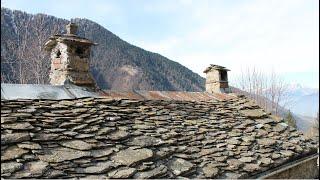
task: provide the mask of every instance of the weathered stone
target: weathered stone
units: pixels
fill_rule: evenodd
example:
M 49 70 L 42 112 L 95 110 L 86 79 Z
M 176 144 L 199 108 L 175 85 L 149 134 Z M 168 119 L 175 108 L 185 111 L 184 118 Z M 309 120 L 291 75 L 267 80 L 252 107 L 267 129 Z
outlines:
M 64 122 L 58 126 L 61 128 L 68 128 L 73 127 L 80 124 L 76 123 L 70 122 Z
M 255 153 L 251 151 L 246 152 L 242 153 L 239 155 L 242 157 L 246 157 L 253 156 Z
M 123 167 L 115 170 L 113 170 L 108 173 L 108 177 L 118 179 L 126 179 L 131 177 L 136 173 L 136 169 L 134 168 Z
M 255 159 L 251 157 L 241 157 L 239 160 L 239 161 L 247 163 L 250 162 L 254 161 Z
M 229 144 L 237 145 L 241 143 L 242 142 L 234 138 L 230 138 L 232 139 L 228 139 L 227 142 Z
M 129 166 L 136 163 L 146 160 L 154 156 L 152 150 L 144 148 L 142 149 L 134 149 L 128 148 L 128 149 L 120 151 L 116 155 L 112 157 L 112 161 L 113 160 L 118 163 Z
M 132 127 L 135 129 L 142 129 L 143 130 L 154 129 L 154 127 L 152 126 L 140 124 L 137 124 Z
M 213 178 L 217 176 L 219 172 L 219 170 L 214 164 L 210 163 L 206 164 L 202 169 L 202 170 L 206 178 Z
M 183 159 L 177 158 L 175 159 L 174 159 L 169 163 L 169 167 L 175 175 L 179 176 L 180 175 L 184 175 L 189 173 L 194 167 L 195 166 L 191 163 Z
M 300 153 L 304 152 L 303 151 L 303 148 L 301 146 L 297 145 L 295 147 L 294 145 L 295 151 L 295 152 Z
M 32 115 L 31 113 L 11 113 L 10 115 L 14 117 L 24 118 L 29 117 L 33 116 Z
M 250 110 L 241 110 L 240 112 L 246 116 L 250 118 L 261 118 L 266 116 L 266 113 L 261 109 L 252 109 L 254 110 L 248 109 Z
M 82 180 L 94 179 L 97 180 L 104 180 L 108 179 L 107 176 L 103 175 L 86 175 L 88 176 L 84 176 L 81 178 L 79 179 Z
M 16 173 L 14 177 L 17 178 L 32 178 L 41 177 L 45 172 L 48 169 L 49 165 L 47 162 L 40 161 L 37 161 L 33 162 L 29 162 L 24 165 L 24 171 L 20 171 L 17 173 Z
M 223 162 L 227 160 L 228 156 L 217 156 L 219 157 L 214 157 L 215 161 L 219 162 Z
M 1 124 L 6 123 L 11 123 L 16 121 L 17 119 L 17 117 L 1 117 Z M 1 111 L 2 113 L 2 110 Z
M 16 145 L 20 148 L 27 149 L 41 149 L 41 147 L 38 143 L 30 142 L 21 142 L 23 143 L 19 143 Z
M 260 128 L 264 127 L 264 124 L 258 124 L 254 126 L 258 129 L 262 129 Z
M 80 124 L 82 125 L 78 125 L 76 126 L 71 129 L 72 131 L 76 131 L 82 129 L 83 129 L 89 125 L 86 124 Z
M 259 161 L 264 165 L 266 166 L 273 163 L 273 160 L 270 158 L 261 158 Z
M 280 151 L 280 154 L 285 155 L 283 156 L 289 157 L 295 154 L 293 153 L 295 152 L 288 150 L 284 150 Z
M 264 138 L 262 139 L 257 139 L 257 143 L 261 145 L 267 146 L 271 146 L 277 143 L 276 142 L 276 141 L 272 139 L 268 138 Z
M 149 136 L 141 136 L 137 137 L 134 137 L 132 141 L 127 144 L 132 145 L 143 147 L 155 146 L 159 145 L 163 143 L 161 139 Z
M 276 125 L 273 129 L 273 130 L 277 132 L 281 132 L 285 130 L 287 127 L 287 125 L 283 123 L 283 124 L 280 123 Z
M 21 169 L 23 166 L 23 164 L 21 163 L 14 162 L 10 162 L 4 163 L 6 162 L 1 162 L 1 174 L 12 173 L 16 171 Z
M 68 136 L 74 136 L 78 134 L 77 132 L 71 131 L 66 131 L 64 132 L 61 133 Z
M 78 108 L 70 110 L 74 113 L 84 113 L 88 111 L 88 109 L 86 108 Z
M 54 133 L 63 132 L 67 130 L 68 129 L 60 128 L 54 128 L 50 129 L 46 129 L 45 132 Z
M 58 177 L 62 177 L 66 175 L 67 174 L 62 171 L 58 170 L 54 170 L 50 169 L 52 170 L 48 170 L 45 174 L 47 178 L 51 179 L 56 178 L 57 180 Z
M 108 137 L 112 140 L 121 140 L 125 139 L 131 135 L 127 132 L 122 130 L 119 130 L 115 132 L 110 134 Z
M 92 147 L 92 145 L 88 143 L 81 140 L 72 140 L 70 141 L 65 141 L 60 143 L 60 145 L 70 148 L 80 150 L 90 150 Z
M 258 164 L 248 163 L 244 165 L 243 170 L 247 171 L 248 172 L 253 172 L 261 168 L 259 166 Z
M 117 166 L 111 161 L 106 161 L 108 162 L 100 162 L 96 164 L 93 166 L 92 166 L 79 170 L 79 173 L 98 174 L 101 173 L 105 173 L 112 169 L 113 168 Z
M 15 159 L 20 157 L 24 154 L 28 153 L 30 151 L 23 149 L 22 149 L 14 145 L 12 146 L 11 146 L 4 150 L 5 151 L 1 153 L 1 161 L 3 161 Z
M 271 156 L 272 159 L 277 159 L 281 157 L 281 155 L 277 153 L 273 153 Z
M 256 121 L 262 124 L 267 124 L 276 122 L 272 119 L 268 118 L 264 119 L 257 119 Z
M 105 127 L 101 129 L 97 132 L 97 135 L 102 135 L 107 134 L 111 132 L 115 131 L 115 128 L 111 127 Z
M 156 156 L 159 160 L 160 159 L 164 158 L 170 155 L 174 152 L 174 149 L 173 148 L 161 147 L 163 148 L 159 148 L 157 152 L 156 150 Z
M 147 179 L 158 178 L 166 174 L 167 172 L 167 167 L 163 165 L 160 165 L 160 166 L 156 168 L 149 171 L 137 173 L 134 177 L 134 178 L 139 179 Z
M 116 148 L 105 148 L 103 149 L 99 149 L 93 150 L 91 151 L 91 155 L 96 158 L 101 157 L 107 156 L 112 154 L 114 152 L 119 150 Z
M 217 146 L 216 147 L 221 151 L 223 150 L 222 146 L 223 147 L 228 145 L 228 143 L 220 143 L 215 145 Z
M 223 149 L 221 148 L 211 148 L 209 149 L 203 149 L 198 153 L 203 156 L 205 155 L 212 154 L 214 154 L 212 153 L 223 151 Z
M 67 148 L 56 148 L 52 150 L 48 150 L 44 155 L 39 155 L 40 160 L 47 162 L 50 162 L 57 163 L 69 160 L 77 159 L 83 157 L 92 155 L 90 153 L 90 152 L 81 151 Z
M 30 123 L 26 122 L 18 122 L 20 123 L 6 124 L 1 124 L 1 127 L 7 129 L 22 130 L 29 130 L 34 128 Z
M 243 139 L 242 140 L 245 142 L 252 142 L 256 139 L 252 136 L 245 136 L 241 138 Z
M 268 131 L 262 129 L 258 129 L 257 132 L 257 137 L 266 137 L 268 135 Z
M 227 162 L 230 168 L 230 169 L 235 170 L 240 168 L 243 164 L 240 160 L 234 159 L 228 159 Z
M 30 140 L 30 137 L 28 133 L 14 133 L 12 134 L 1 134 L 1 145 L 3 145 L 13 143 L 21 142 Z
M 59 136 L 59 134 L 49 133 L 37 133 L 33 139 L 36 141 L 48 141 L 57 139 Z
M 74 137 L 78 139 L 88 138 L 96 136 L 97 135 L 93 134 L 81 133 L 83 134 L 79 134 Z
M 24 154 L 22 157 L 23 160 L 28 161 L 32 161 L 40 159 L 39 158 L 33 154 Z

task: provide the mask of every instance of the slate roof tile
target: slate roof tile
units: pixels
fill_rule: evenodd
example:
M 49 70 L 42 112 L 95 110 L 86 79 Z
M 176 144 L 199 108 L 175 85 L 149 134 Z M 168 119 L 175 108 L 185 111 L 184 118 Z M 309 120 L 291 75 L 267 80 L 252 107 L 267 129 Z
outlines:
M 300 132 L 283 124 L 283 120 L 277 121 L 242 95 L 228 100 L 219 99 L 213 99 L 201 101 L 162 100 L 128 99 L 83 98 L 64 100 L 1 100 L 1 135 L 2 155 L 1 163 L 7 163 L 10 167 L 1 167 L 1 176 L 5 178 L 23 177 L 28 178 L 36 177 L 43 178 L 69 178 L 74 177 L 83 178 L 120 177 L 127 178 L 131 177 L 140 178 L 178 178 L 182 177 L 195 178 L 246 178 L 294 159 L 316 152 L 316 145 L 310 140 L 305 140 Z M 26 169 L 31 172 L 26 174 Z

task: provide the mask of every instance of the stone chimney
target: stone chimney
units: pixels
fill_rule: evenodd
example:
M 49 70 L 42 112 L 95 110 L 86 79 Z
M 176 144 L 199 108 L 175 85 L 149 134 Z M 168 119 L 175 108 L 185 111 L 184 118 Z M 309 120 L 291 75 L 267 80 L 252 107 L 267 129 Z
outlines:
M 206 73 L 206 92 L 213 93 L 229 93 L 231 92 L 228 84 L 228 78 L 227 71 L 230 71 L 224 67 L 218 65 L 214 65 L 212 64 L 207 68 L 205 69 L 204 73 Z
M 64 85 L 70 83 L 79 86 L 86 87 L 91 89 L 95 89 L 97 87 L 93 77 L 90 73 L 89 69 L 90 65 L 90 56 L 91 46 L 96 44 L 89 40 L 81 37 L 77 36 L 77 25 L 73 23 L 69 23 L 66 27 L 68 33 L 61 35 L 54 35 L 50 37 L 48 42 L 46 42 L 45 46 L 45 50 L 50 52 L 51 61 L 50 84 L 55 85 Z

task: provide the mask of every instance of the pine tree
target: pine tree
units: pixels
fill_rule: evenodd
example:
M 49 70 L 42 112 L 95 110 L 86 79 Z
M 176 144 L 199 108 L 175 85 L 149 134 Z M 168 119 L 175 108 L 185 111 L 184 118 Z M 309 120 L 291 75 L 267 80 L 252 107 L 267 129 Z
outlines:
M 292 127 L 297 128 L 296 121 L 293 117 L 291 112 L 290 109 L 287 115 L 285 120 L 288 125 Z

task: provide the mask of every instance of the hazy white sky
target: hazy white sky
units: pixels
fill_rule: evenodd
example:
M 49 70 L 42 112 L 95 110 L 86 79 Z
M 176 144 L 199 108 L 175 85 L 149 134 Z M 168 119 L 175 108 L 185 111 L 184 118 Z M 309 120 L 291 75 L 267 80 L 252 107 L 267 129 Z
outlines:
M 31 13 L 44 13 L 67 19 L 78 17 L 92 20 L 100 24 L 120 37 L 130 43 L 165 56 L 186 66 L 203 77 L 202 71 L 210 64 L 217 64 L 225 66 L 231 70 L 229 77 L 233 78 L 243 69 L 253 66 L 267 72 L 273 70 L 281 74 L 289 83 L 299 83 L 307 87 L 319 87 L 319 0 L 313 0 L 151 0 L 41 0 L 2 0 L 2 6 L 25 11 Z

